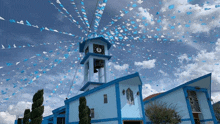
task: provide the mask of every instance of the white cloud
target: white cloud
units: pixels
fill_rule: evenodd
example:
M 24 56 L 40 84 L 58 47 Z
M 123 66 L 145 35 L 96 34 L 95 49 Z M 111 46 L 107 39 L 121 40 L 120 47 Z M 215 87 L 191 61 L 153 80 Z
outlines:
M 13 115 L 17 115 L 21 117 L 23 117 L 24 111 L 26 109 L 31 109 L 31 107 L 32 103 L 30 102 L 21 101 L 19 102 L 15 105 L 9 105 L 8 109 L 7 110 L 9 114 Z
M 195 56 L 192 56 L 192 59 L 190 63 L 186 64 L 184 64 L 177 69 L 175 74 L 174 75 L 178 77 L 177 82 L 180 81 L 182 81 L 191 80 L 207 74 L 210 73 L 212 73 L 212 90 L 215 90 L 220 91 L 220 68 L 219 70 L 220 64 L 220 58 L 219 53 L 220 43 L 220 39 L 218 39 L 218 41 L 216 43 L 216 47 L 212 52 L 208 52 L 204 50 L 200 52 Z M 213 94 L 212 93 L 212 97 L 219 100 L 219 97 L 218 97 Z M 188 58 L 183 56 L 182 58 Z M 220 94 L 216 94 L 218 95 Z M 181 64 L 181 61 L 180 62 Z
M 184 54 L 178 57 L 180 63 L 181 63 L 185 60 L 188 62 L 192 59 L 186 55 L 188 54 Z
M 152 89 L 151 85 L 149 84 L 143 84 L 142 87 L 142 95 L 143 99 L 152 94 L 158 93 L 156 90 Z
M 9 105 L 8 109 L 4 112 L 0 112 L 0 120 L 1 120 L 0 124 L 14 124 L 14 121 L 18 118 L 16 117 L 23 118 L 23 116 L 25 109 L 29 109 L 31 110 L 32 103 L 30 102 L 21 101 L 19 102 L 15 105 Z M 44 106 L 44 110 L 43 117 L 47 116 L 52 114 L 52 110 L 54 110 L 49 106 Z M 27 96 L 31 96 L 27 94 L 25 95 L 24 95 L 21 97 Z M 60 98 L 59 101 L 61 101 Z
M 118 65 L 114 65 L 114 68 L 117 70 L 121 71 L 127 69 L 128 69 L 129 65 L 127 64 L 123 64 L 122 66 Z
M 147 10 L 142 7 L 140 7 L 137 9 L 141 12 L 138 13 L 144 17 L 146 17 L 148 23 L 151 23 L 149 24 L 154 25 L 155 22 L 152 20 L 154 20 L 154 16 L 147 11 Z
M 161 70 L 157 71 L 160 72 L 162 74 L 164 75 L 162 76 L 168 76 L 168 73 L 165 72 Z
M 16 118 L 16 116 L 14 115 L 12 115 L 7 112 L 0 112 L 0 121 L 1 119 L 0 124 L 14 124 L 14 122 Z
M 180 39 L 188 45 L 198 50 L 204 49 L 202 47 L 202 46 L 197 43 L 194 43 L 195 38 L 190 36 L 195 33 L 207 33 L 207 35 L 209 35 L 209 31 L 212 30 L 217 27 L 220 27 L 220 22 L 219 24 L 220 17 L 219 13 L 220 9 L 220 7 L 216 8 L 215 9 L 215 5 L 218 5 L 217 1 L 213 1 L 213 2 L 208 4 L 204 3 L 204 5 L 200 6 L 196 4 L 194 5 L 187 2 L 187 0 L 168 0 L 170 1 L 163 2 L 162 6 L 159 12 L 163 16 L 161 20 L 161 23 L 157 23 L 163 28 L 164 33 L 167 34 L 169 33 L 169 36 L 173 37 L 175 41 L 180 40 Z M 173 9 L 169 9 L 170 4 L 171 5 L 175 6 L 174 7 Z M 207 42 L 202 39 L 198 42 Z M 208 11 L 207 8 L 211 8 Z
M 127 64 L 123 64 L 122 66 L 120 65 L 114 64 L 116 63 L 109 62 L 108 64 L 109 66 L 113 66 L 116 70 L 122 71 L 128 69 L 129 67 L 129 65 Z
M 152 59 L 154 60 L 150 60 L 141 62 L 135 62 L 134 65 L 139 66 L 140 66 L 145 69 L 147 68 L 148 69 L 154 68 L 155 66 L 156 59 Z
M 53 114 L 52 111 L 53 109 L 49 106 L 44 106 L 44 110 L 43 117 L 48 116 L 52 114 Z

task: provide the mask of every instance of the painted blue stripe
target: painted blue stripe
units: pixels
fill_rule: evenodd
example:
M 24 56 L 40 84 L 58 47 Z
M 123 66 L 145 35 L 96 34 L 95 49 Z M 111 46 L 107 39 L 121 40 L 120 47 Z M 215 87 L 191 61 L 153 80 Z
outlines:
M 144 124 L 146 123 L 145 116 L 144 104 L 142 98 L 143 100 L 142 95 L 142 85 L 138 85 L 139 90 L 140 94 L 138 95 L 140 95 L 140 99 L 142 111 L 142 115 Z
M 65 124 L 69 124 L 69 103 L 67 103 L 66 105 L 65 103 L 66 109 L 66 115 L 65 113 L 66 117 L 65 120 Z
M 99 38 L 86 39 L 88 40 L 83 41 L 83 43 L 80 43 L 79 48 L 79 52 L 85 52 L 83 51 L 85 46 L 86 42 L 88 42 L 92 40 L 101 40 L 103 42 L 107 43 L 107 48 L 110 49 L 111 45 L 111 43 L 109 41 L 102 37 L 97 37 Z
M 98 84 L 101 85 L 106 83 L 94 82 L 87 82 L 80 90 L 80 91 L 84 91 L 90 84 Z
M 57 124 L 57 114 L 54 114 L 53 120 L 53 124 Z
M 59 114 L 61 115 L 57 115 L 57 117 L 65 117 L 65 114 Z
M 188 110 L 191 121 L 192 124 L 195 124 L 192 112 L 191 108 L 188 97 L 187 90 L 188 89 L 184 88 L 183 89 L 185 97 L 185 98 L 187 105 Z
M 63 111 L 64 109 L 65 111 L 65 106 L 61 106 L 63 107 L 60 107 L 56 109 L 55 109 L 51 112 L 56 113 Z
M 95 120 L 91 120 L 91 123 L 96 123 L 103 122 L 114 121 L 118 121 L 118 118 L 109 118 L 105 119 L 101 119 Z M 69 122 L 71 123 L 67 123 L 70 124 L 78 124 L 80 122 Z
M 200 122 L 204 122 L 211 121 L 215 121 L 212 119 L 203 119 L 205 120 L 200 120 Z
M 91 123 L 106 122 L 111 121 L 117 121 L 119 119 L 117 118 L 106 118 L 108 119 L 103 119 L 95 120 L 91 120 Z
M 215 124 L 217 124 L 217 120 L 215 115 L 214 112 L 213 108 L 211 104 L 211 99 L 208 94 L 207 89 L 205 93 L 206 95 L 208 104 L 212 115 L 212 118 Z
M 188 90 L 195 91 L 199 92 L 197 91 L 205 92 L 208 90 L 204 88 L 196 89 L 195 87 L 189 86 L 188 86 L 183 87 L 187 89 Z
M 122 118 L 123 121 L 128 120 L 132 120 L 137 121 L 135 120 L 139 121 L 143 120 L 143 118 Z
M 117 108 L 118 120 L 118 124 L 122 124 L 121 113 L 121 107 L 120 94 L 119 87 L 119 83 L 116 83 L 115 86 L 116 96 Z
M 191 121 L 191 119 L 189 118 L 185 119 L 181 119 L 181 121 Z
M 185 118 L 187 119 L 181 119 L 181 121 L 191 121 L 191 119 L 189 118 Z M 149 121 L 147 122 L 145 123 L 147 124 L 151 124 L 153 123 Z

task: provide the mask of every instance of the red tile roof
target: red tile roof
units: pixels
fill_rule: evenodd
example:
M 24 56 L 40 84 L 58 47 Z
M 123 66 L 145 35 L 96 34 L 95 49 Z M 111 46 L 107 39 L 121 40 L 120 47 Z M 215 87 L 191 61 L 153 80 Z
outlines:
M 149 100 L 150 99 L 162 93 L 155 93 L 157 94 L 153 94 L 143 99 L 143 101 Z

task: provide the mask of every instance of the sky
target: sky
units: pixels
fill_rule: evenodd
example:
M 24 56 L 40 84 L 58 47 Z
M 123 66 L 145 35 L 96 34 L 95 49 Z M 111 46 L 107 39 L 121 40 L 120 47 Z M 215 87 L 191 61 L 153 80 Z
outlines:
M 212 73 L 212 84 L 211 86 L 213 103 L 220 100 L 220 40 L 219 36 L 220 22 L 220 1 L 216 0 L 143 0 L 101 0 L 97 5 L 97 0 L 76 0 L 26 1 L 0 0 L 0 105 L 0 116 L 1 124 L 13 124 L 16 117 L 23 117 L 24 110 L 31 107 L 33 95 L 40 89 L 44 89 L 44 105 L 45 107 L 44 116 L 52 114 L 52 110 L 64 105 L 64 101 L 67 96 L 69 98 L 84 92 L 78 91 L 83 85 L 83 65 L 78 64 L 84 55 L 78 49 L 79 43 L 88 38 L 101 36 L 107 39 L 112 45 L 109 52 L 112 57 L 109 61 L 108 66 L 108 81 L 134 73 L 138 72 L 143 83 L 143 98 L 155 93 L 167 91 L 186 82 L 207 74 Z

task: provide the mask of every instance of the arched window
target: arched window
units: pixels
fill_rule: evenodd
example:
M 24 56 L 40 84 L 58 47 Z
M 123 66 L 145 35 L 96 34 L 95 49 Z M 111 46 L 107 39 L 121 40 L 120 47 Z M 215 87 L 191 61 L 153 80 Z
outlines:
M 133 91 L 129 88 L 126 90 L 126 94 L 127 100 L 129 104 L 133 104 L 134 105 Z

